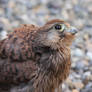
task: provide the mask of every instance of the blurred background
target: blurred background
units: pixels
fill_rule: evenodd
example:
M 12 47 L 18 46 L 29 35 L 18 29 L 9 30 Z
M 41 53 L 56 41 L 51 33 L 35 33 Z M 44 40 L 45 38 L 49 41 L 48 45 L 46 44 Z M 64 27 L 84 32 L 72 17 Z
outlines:
M 92 92 L 92 0 L 0 0 L 0 40 L 6 38 L 6 34 L 14 30 L 12 29 L 15 28 L 21 25 L 22 24 L 30 24 L 43 25 L 47 21 L 49 20 L 58 18 L 59 19 L 63 19 L 79 29 L 79 32 L 76 38 L 71 47 L 72 51 L 71 50 L 72 58 L 72 62 L 71 71 L 69 76 L 62 86 L 63 88 L 63 92 Z

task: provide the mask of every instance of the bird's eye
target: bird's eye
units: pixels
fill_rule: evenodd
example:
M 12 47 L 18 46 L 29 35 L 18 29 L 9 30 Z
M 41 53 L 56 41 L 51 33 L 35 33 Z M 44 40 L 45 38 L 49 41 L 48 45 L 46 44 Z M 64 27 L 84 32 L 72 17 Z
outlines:
M 59 32 L 63 32 L 65 28 L 64 24 L 56 24 L 55 27 L 55 29 L 61 31 Z

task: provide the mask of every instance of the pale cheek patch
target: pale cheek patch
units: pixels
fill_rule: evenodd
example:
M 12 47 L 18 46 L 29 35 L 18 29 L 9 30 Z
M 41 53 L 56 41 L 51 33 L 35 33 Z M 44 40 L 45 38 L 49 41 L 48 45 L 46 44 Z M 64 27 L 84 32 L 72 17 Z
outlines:
M 47 40 L 50 42 L 57 43 L 58 42 L 60 38 L 58 33 L 54 31 L 53 32 L 49 32 L 47 36 Z

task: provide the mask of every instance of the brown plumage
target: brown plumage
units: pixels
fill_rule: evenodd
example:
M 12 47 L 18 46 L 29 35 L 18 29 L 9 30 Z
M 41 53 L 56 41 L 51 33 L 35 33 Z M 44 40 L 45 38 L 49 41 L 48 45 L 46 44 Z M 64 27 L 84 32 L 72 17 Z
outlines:
M 61 20 L 56 19 L 48 22 L 43 26 L 42 27 L 38 27 L 33 25 L 24 25 L 19 28 L 15 29 L 12 33 L 8 35 L 8 37 L 0 42 L 0 89 L 1 91 L 0 92 L 55 92 L 55 89 L 59 87 L 60 84 L 66 79 L 69 74 L 70 67 L 71 63 L 70 56 L 70 51 L 69 47 L 71 44 L 73 39 L 74 39 L 76 31 L 76 29 L 72 27 L 67 23 Z

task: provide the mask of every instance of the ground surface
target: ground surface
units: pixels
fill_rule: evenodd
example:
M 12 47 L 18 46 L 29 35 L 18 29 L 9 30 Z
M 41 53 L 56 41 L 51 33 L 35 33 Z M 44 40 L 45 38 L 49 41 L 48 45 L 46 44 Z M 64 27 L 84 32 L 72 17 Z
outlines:
M 34 23 L 32 24 L 42 25 L 47 21 L 52 19 L 57 18 L 63 19 L 67 21 L 72 25 L 78 28 L 80 32 L 79 33 L 71 48 L 72 48 L 72 52 L 71 50 L 72 56 L 72 64 L 71 71 L 70 75 L 63 85 L 63 91 L 66 92 L 92 92 L 92 0 L 0 0 L 0 39 L 4 39 L 6 36 L 6 34 L 10 32 L 13 28 L 17 27 L 21 24 L 29 24 Z

